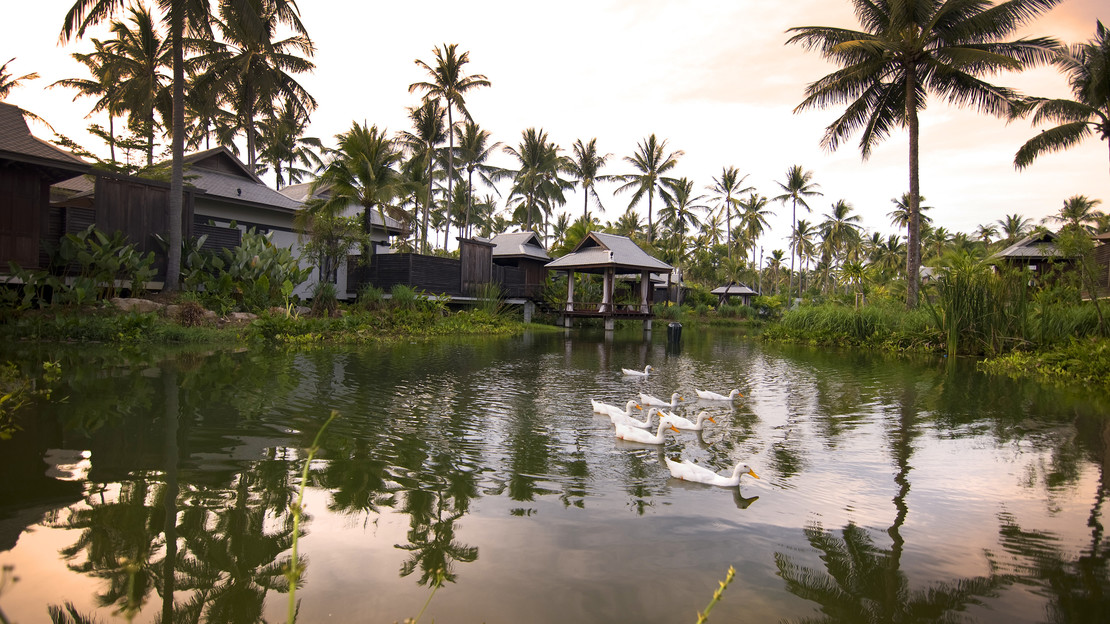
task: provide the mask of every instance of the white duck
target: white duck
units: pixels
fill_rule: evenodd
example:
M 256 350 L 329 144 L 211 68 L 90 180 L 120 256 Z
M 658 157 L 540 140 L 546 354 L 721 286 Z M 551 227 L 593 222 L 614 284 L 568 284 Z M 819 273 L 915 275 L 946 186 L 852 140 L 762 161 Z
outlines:
M 645 405 L 660 407 L 668 407 L 672 408 L 677 407 L 679 403 L 684 399 L 678 392 L 672 394 L 671 399 L 669 403 L 651 395 L 643 393 L 639 393 L 641 403 Z
M 678 429 L 685 430 L 700 431 L 704 429 L 704 424 L 706 420 L 715 424 L 716 422 L 711 415 L 702 410 L 697 417 L 696 422 L 669 412 L 660 412 L 661 416 L 661 422 L 666 422 Z
M 651 365 L 647 365 L 643 371 L 640 371 L 626 368 L 622 368 L 622 373 L 627 376 L 646 376 L 655 371 Z
M 618 407 L 595 399 L 591 399 L 592 408 L 594 413 L 603 414 L 607 414 L 610 408 L 619 409 Z
M 641 429 L 649 429 L 651 425 L 652 415 L 660 411 L 655 408 L 651 408 L 648 412 L 644 420 L 639 420 L 629 415 L 625 414 L 611 413 L 609 416 L 613 425 L 622 425 L 634 427 Z
M 603 413 L 611 418 L 616 417 L 630 417 L 634 414 L 633 410 L 642 410 L 642 407 L 633 400 L 628 401 L 623 409 L 617 406 L 610 405 L 606 405 L 606 409 L 601 413 Z
M 668 458 L 664 458 L 667 466 L 673 477 L 683 480 L 722 487 L 730 487 L 739 485 L 742 474 L 749 474 L 754 478 L 759 479 L 758 475 L 746 464 L 742 462 L 738 463 L 733 470 L 731 476 L 727 477 L 718 474 L 710 469 L 702 467 L 688 460 L 676 462 Z
M 616 425 L 615 430 L 615 434 L 617 438 L 638 443 L 658 445 L 663 444 L 664 440 L 664 433 L 665 429 L 670 429 L 677 433 L 679 431 L 672 426 L 660 421 L 656 434 L 651 434 L 649 431 L 623 425 Z
M 738 389 L 733 389 L 727 396 L 714 392 L 695 389 L 695 391 L 699 399 L 710 401 L 731 401 L 738 397 L 744 398 Z

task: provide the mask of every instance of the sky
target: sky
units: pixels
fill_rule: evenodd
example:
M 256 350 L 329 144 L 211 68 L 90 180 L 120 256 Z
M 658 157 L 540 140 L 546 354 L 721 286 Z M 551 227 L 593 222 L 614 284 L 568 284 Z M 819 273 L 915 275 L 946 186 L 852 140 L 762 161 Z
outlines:
M 841 198 L 853 206 L 867 232 L 896 233 L 888 215 L 895 199 L 908 190 L 907 134 L 896 131 L 863 162 L 855 136 L 833 153 L 819 146 L 826 126 L 844 111 L 841 107 L 794 113 L 807 85 L 836 69 L 816 53 L 786 42 L 788 28 L 813 25 L 858 28 L 849 0 L 732 0 L 567 0 L 551 3 L 488 0 L 400 2 L 299 1 L 302 19 L 316 46 L 315 73 L 298 78 L 318 102 L 308 134 L 334 147 L 334 136 L 358 122 L 396 132 L 409 129 L 407 109 L 419 103 L 420 94 L 407 91 L 410 84 L 428 78 L 415 60 L 434 64 L 433 47 L 454 43 L 469 54 L 468 74 L 485 74 L 492 86 L 466 94 L 468 111 L 496 142 L 517 146 L 525 128 L 541 128 L 569 156 L 574 140 L 596 138 L 600 151 L 612 154 L 604 174 L 633 173 L 625 160 L 650 133 L 683 153 L 672 175 L 689 177 L 704 193 L 725 167 L 735 166 L 760 195 L 776 197 L 787 169 L 796 164 L 810 170 L 823 195 L 810 199 L 811 215 L 800 209 L 798 218 L 818 223 Z M 1107 142 L 1092 138 L 1066 152 L 1041 157 L 1021 173 L 1012 166 L 1015 151 L 1039 130 L 1024 120 L 1011 122 L 950 106 L 933 97 L 921 115 L 921 191 L 935 225 L 966 233 L 1016 213 L 1037 222 L 1058 212 L 1066 198 L 1079 194 L 1105 202 L 1099 209 L 1110 210 L 1110 161 Z M 60 46 L 57 36 L 72 0 L 37 0 L 0 23 L 0 62 L 16 57 L 7 68 L 17 76 L 34 71 L 42 77 L 14 91 L 7 100 L 43 117 L 58 131 L 101 153 L 85 132 L 92 103 L 63 88 L 45 88 L 59 78 L 88 77 L 70 55 L 92 49 L 88 38 Z M 1069 44 L 1093 38 L 1096 19 L 1110 20 L 1104 0 L 1068 0 L 1018 33 L 1023 36 L 1051 36 Z M 1033 95 L 1071 98 L 1065 76 L 1051 66 L 995 76 L 990 81 Z M 758 243 L 766 250 L 785 249 L 791 221 L 789 206 L 774 202 L 770 229 Z M 615 185 L 602 185 L 602 222 L 616 220 L 628 206 L 632 194 L 612 194 Z M 574 191 L 562 210 L 577 218 L 582 212 L 582 197 Z M 32 123 L 32 131 L 43 139 L 53 138 L 46 126 Z M 512 159 L 498 153 L 491 164 L 511 167 Z M 646 204 L 636 208 L 646 218 Z

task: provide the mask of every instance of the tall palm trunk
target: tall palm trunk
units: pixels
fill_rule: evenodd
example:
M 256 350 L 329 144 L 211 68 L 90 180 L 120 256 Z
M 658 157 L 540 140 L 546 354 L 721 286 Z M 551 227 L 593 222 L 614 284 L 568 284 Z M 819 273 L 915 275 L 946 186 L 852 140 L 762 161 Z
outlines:
M 180 276 L 181 250 L 183 235 L 182 219 L 183 215 L 183 166 L 185 123 L 183 39 L 185 17 L 183 3 L 174 2 L 170 11 L 173 61 L 173 85 L 172 102 L 173 114 L 171 146 L 171 177 L 168 216 L 169 240 L 165 281 L 163 291 L 172 293 L 178 290 Z
M 907 227 L 907 296 L 906 305 L 908 309 L 916 308 L 918 301 L 920 254 L 919 232 L 920 226 L 919 139 L 919 124 L 917 107 L 916 76 L 915 68 L 911 65 L 907 70 L 906 89 L 906 103 L 909 137 L 909 217 Z
M 449 232 L 451 224 L 451 204 L 454 200 L 453 189 L 453 179 L 454 175 L 453 162 L 453 143 L 454 131 L 452 111 L 453 106 L 449 100 L 447 109 L 448 121 L 448 125 L 447 132 L 449 140 L 447 183 L 448 181 L 447 196 L 445 203 L 445 234 L 444 245 L 445 251 L 449 241 Z
M 791 262 L 788 284 L 787 296 L 788 300 L 787 305 L 789 310 L 791 303 L 793 282 L 794 274 L 795 240 L 797 236 L 796 225 L 796 197 L 792 203 L 792 225 L 790 245 L 791 257 Z

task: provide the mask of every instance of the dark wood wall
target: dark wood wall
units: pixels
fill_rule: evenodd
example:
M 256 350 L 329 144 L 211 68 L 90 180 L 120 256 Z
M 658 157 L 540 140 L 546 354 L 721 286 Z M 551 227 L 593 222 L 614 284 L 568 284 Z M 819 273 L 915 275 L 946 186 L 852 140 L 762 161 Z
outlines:
M 40 268 L 39 252 L 43 217 L 48 206 L 49 182 L 46 177 L 30 168 L 16 167 L 0 167 L 0 272 L 7 272 L 9 262 L 14 262 L 24 269 Z
M 492 244 L 465 239 L 458 239 L 460 244 L 460 268 L 461 292 L 469 296 L 476 295 L 480 286 L 490 283 L 492 278 L 492 254 L 493 248 Z

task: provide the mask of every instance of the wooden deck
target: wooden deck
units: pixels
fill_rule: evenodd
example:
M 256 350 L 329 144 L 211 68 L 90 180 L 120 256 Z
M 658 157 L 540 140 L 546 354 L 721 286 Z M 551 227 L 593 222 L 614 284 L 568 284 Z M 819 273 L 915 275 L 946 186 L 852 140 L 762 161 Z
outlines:
M 580 318 L 599 318 L 621 320 L 648 320 L 653 318 L 652 311 L 644 312 L 639 305 L 615 304 L 612 310 L 601 311 L 601 302 L 577 302 L 573 304 L 573 310 L 562 309 L 557 312 L 565 317 Z

